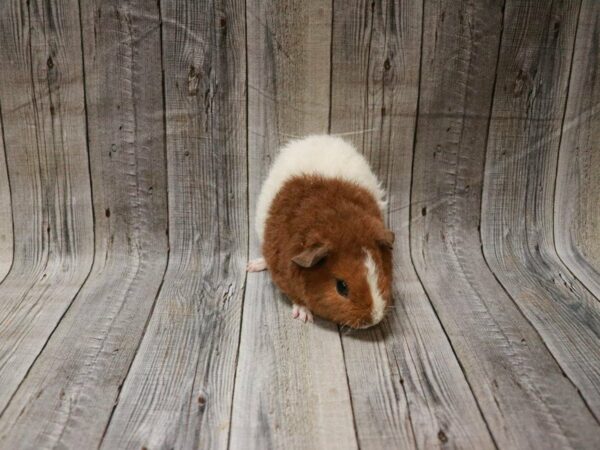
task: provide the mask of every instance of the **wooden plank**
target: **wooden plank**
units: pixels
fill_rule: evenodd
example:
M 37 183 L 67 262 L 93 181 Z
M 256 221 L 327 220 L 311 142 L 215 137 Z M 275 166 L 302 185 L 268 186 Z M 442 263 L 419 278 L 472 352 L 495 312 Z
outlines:
M 10 269 L 13 259 L 13 236 L 12 213 L 10 195 L 10 190 L 7 172 L 2 125 L 1 109 L 0 111 L 0 283 L 4 278 Z
M 487 151 L 483 198 L 482 236 L 485 257 L 501 282 L 524 314 L 536 329 L 566 374 L 578 388 L 596 417 L 600 417 L 600 303 L 560 261 L 554 247 L 553 224 L 554 189 L 560 136 L 580 2 L 574 1 L 543 3 L 532 1 L 507 1 L 504 31 L 501 45 Z
M 356 442 L 341 344 L 336 325 L 318 320 L 313 324 L 305 324 L 292 320 L 290 305 L 271 283 L 267 272 L 249 275 L 244 307 L 242 332 L 236 380 L 231 431 L 231 449 L 268 448 L 356 448 Z M 252 0 L 247 3 L 248 51 L 249 168 L 250 234 L 250 254 L 255 258 L 260 252 L 253 224 L 257 196 L 271 162 L 281 144 L 292 137 L 328 131 L 331 4 L 315 1 L 299 1 L 263 2 Z
M 91 274 L 78 296 L 31 369 L 0 420 L 0 448 L 97 448 L 112 412 L 121 386 L 133 359 L 159 288 L 167 262 L 167 239 L 166 170 L 164 150 L 163 103 L 159 17 L 158 6 L 137 0 L 125 2 L 114 0 L 81 3 L 90 156 L 96 229 L 96 256 Z
M 245 55 L 245 23 L 243 2 L 218 2 L 166 1 L 161 4 L 163 23 L 163 50 L 167 120 L 167 152 L 169 191 L 170 257 L 165 280 L 144 338 L 122 390 L 119 401 L 102 443 L 102 448 L 225 448 L 227 443 L 239 333 L 247 251 L 246 154 Z
M 334 4 L 332 123 L 332 132 L 347 135 L 368 158 L 389 192 L 389 224 L 396 234 L 394 258 L 394 287 L 395 309 L 391 310 L 382 325 L 373 329 L 344 335 L 343 342 L 359 441 L 362 448 L 432 448 L 448 446 L 458 448 L 494 448 L 492 439 L 446 336 L 416 275 L 410 257 L 409 242 L 411 161 L 417 109 L 423 6 L 422 2 L 383 1 L 379 2 L 358 2 L 350 7 Z M 430 3 L 425 12 L 426 44 L 435 31 L 444 8 L 453 19 L 459 9 Z M 428 48 L 422 76 L 426 79 L 430 76 L 431 56 Z
M 424 29 L 423 62 L 428 69 L 422 73 L 413 178 L 411 235 L 412 253 L 418 273 L 446 330 L 496 442 L 499 448 L 594 448 L 600 445 L 597 423 L 570 381 L 566 378 L 535 330 L 522 315 L 487 266 L 482 251 L 479 231 L 481 196 L 487 131 L 502 24 L 504 1 L 490 1 L 465 4 L 458 8 L 451 0 L 426 4 Z
M 572 69 L 565 120 L 563 124 L 556 185 L 554 218 L 555 226 L 555 239 L 557 251 L 563 261 L 596 297 L 600 299 L 600 215 L 600 125 L 600 59 L 598 52 L 600 45 L 600 2 L 583 0 L 572 63 Z
M 0 288 L 0 411 L 5 407 L 89 273 L 93 257 L 93 229 L 89 172 L 86 144 L 80 34 L 77 1 L 59 1 L 3 2 L 0 8 L 0 59 L 4 62 L 0 74 L 0 96 L 7 162 L 12 197 L 15 240 L 14 261 L 12 269 Z

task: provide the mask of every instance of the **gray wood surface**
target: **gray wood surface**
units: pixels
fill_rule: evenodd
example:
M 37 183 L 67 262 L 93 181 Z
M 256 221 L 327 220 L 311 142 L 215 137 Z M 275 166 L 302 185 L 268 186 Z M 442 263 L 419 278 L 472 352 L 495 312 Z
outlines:
M 343 343 L 359 442 L 362 448 L 494 448 L 493 442 L 457 360 L 413 268 L 409 247 L 411 161 L 418 100 L 423 6 L 420 1 L 406 2 L 379 2 L 369 9 L 370 3 L 357 3 L 350 8 L 334 7 L 333 63 L 331 132 L 345 134 L 366 155 L 389 192 L 388 222 L 396 234 L 394 257 L 394 305 L 381 327 L 369 330 L 344 334 Z M 426 11 L 425 31 L 434 30 L 428 18 L 433 11 Z M 429 71 L 424 69 L 422 77 L 428 77 Z
M 421 80 L 418 126 L 414 156 L 412 196 L 412 254 L 420 277 L 446 330 L 496 442 L 499 448 L 581 448 L 587 445 L 600 445 L 596 422 L 570 381 L 563 374 L 535 330 L 524 318 L 487 266 L 483 256 L 479 231 L 481 198 L 486 141 L 503 15 L 503 2 L 488 1 L 452 9 L 452 2 L 440 2 L 436 9 L 430 3 L 425 13 L 423 61 L 427 66 Z
M 448 0 L 281 0 L 158 0 L 5 0 L 0 7 L 0 450 L 59 448 L 142 449 L 387 448 L 562 448 L 600 448 L 600 127 L 600 6 L 595 0 L 488 0 L 467 3 Z M 388 224 L 395 231 L 394 304 L 381 326 L 355 332 L 318 319 L 310 325 L 292 319 L 290 302 L 274 287 L 267 272 L 245 274 L 246 261 L 261 255 L 254 229 L 254 211 L 262 180 L 282 144 L 293 138 L 329 131 L 349 139 L 367 157 L 389 193 Z
M 3 134 L 2 130 L 1 109 L 0 110 L 0 283 L 4 278 L 9 270 L 13 260 L 13 243 L 12 208 L 10 194 L 10 189 L 6 164 Z
M 165 2 L 161 4 L 162 11 L 169 193 L 170 257 L 164 282 L 142 343 L 123 387 L 118 403 L 101 448 L 223 448 L 227 446 L 247 254 L 246 151 L 245 62 L 245 24 L 243 2 Z
M 93 226 L 84 109 L 84 96 L 78 10 L 76 1 L 54 2 L 32 1 L 28 3 L 12 1 L 0 5 L 0 58 L 3 62 L 0 72 L 0 91 L 5 147 L 12 199 L 15 240 L 14 261 L 11 271 L 0 286 L 0 411 L 4 409 L 89 273 L 93 256 Z
M 147 65 L 160 66 L 160 34 L 158 9 L 155 3 L 140 16 L 141 2 L 82 2 L 82 23 L 88 122 L 96 125 L 89 128 L 89 148 L 95 217 L 95 260 L 90 276 L 0 419 L 0 448 L 97 448 L 117 400 L 119 391 L 140 341 L 166 267 L 167 255 L 167 218 L 163 115 L 159 113 L 162 109 L 162 79 L 160 71 L 146 70 Z M 44 421 L 49 410 L 54 412 L 52 421 Z
M 600 57 L 597 52 L 600 47 L 600 2 L 585 0 L 582 3 L 575 44 L 566 111 L 563 124 L 556 184 L 554 222 L 555 220 L 555 241 L 558 254 L 578 278 L 596 297 L 600 299 L 600 84 Z
M 487 149 L 483 198 L 482 236 L 485 256 L 501 282 L 526 318 L 532 323 L 568 377 L 577 386 L 596 418 L 600 417 L 600 304 L 560 260 L 554 248 L 553 224 L 554 189 L 559 144 L 576 29 L 579 15 L 579 2 L 564 2 L 548 3 L 508 1 L 505 12 L 504 30 L 500 52 Z
M 231 449 L 264 448 L 356 448 L 356 443 L 349 392 L 346 380 L 343 354 L 337 326 L 317 320 L 315 324 L 305 324 L 291 318 L 291 304 L 273 287 L 267 272 L 248 274 L 231 427 Z M 250 231 L 250 256 L 257 257 L 260 253 L 254 226 L 254 211 L 259 190 L 269 165 L 281 144 L 294 136 L 327 131 L 329 110 L 331 7 L 322 2 L 293 0 L 267 4 L 257 1 L 247 2 L 248 52 L 248 132 Z

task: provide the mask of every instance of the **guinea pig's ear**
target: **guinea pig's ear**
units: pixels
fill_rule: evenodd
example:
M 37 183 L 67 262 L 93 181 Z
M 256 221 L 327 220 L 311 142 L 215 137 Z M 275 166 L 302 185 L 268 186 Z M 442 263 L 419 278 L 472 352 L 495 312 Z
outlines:
M 304 250 L 292 258 L 292 261 L 296 264 L 304 268 L 309 268 L 314 266 L 320 261 L 328 255 L 329 249 L 326 245 L 322 244 L 318 244 Z
M 379 245 L 391 249 L 393 248 L 393 244 L 395 240 L 395 235 L 393 231 L 384 228 L 378 236 L 377 235 L 376 241 Z

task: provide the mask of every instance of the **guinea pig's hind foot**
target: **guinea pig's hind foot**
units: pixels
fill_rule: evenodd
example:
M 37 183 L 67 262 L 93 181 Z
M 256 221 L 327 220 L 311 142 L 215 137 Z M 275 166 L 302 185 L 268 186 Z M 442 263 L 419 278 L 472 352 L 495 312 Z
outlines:
M 259 272 L 265 270 L 266 270 L 267 267 L 266 262 L 264 258 L 258 258 L 248 262 L 246 268 L 247 272 Z
M 313 321 L 313 316 L 310 310 L 306 307 L 295 304 L 293 304 L 292 317 L 295 319 L 301 320 L 302 322 L 306 323 L 307 321 L 312 323 Z

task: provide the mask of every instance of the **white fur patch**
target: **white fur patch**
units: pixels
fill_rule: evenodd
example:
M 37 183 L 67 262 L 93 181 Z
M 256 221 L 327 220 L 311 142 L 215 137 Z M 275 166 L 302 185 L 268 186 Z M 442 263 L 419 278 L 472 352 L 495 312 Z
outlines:
M 375 325 L 381 321 L 385 312 L 385 302 L 378 286 L 378 270 L 376 264 L 368 250 L 364 249 L 366 255 L 365 262 L 365 266 L 367 270 L 367 279 L 373 303 L 372 308 L 372 324 Z
M 265 224 L 270 206 L 275 197 L 286 181 L 295 176 L 306 175 L 318 175 L 330 178 L 338 178 L 356 183 L 373 194 L 382 210 L 386 207 L 384 192 L 365 158 L 351 145 L 339 137 L 324 135 L 316 135 L 289 142 L 281 151 L 275 160 L 263 185 L 259 196 L 256 211 L 256 229 L 261 243 L 263 239 Z

